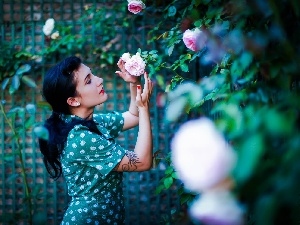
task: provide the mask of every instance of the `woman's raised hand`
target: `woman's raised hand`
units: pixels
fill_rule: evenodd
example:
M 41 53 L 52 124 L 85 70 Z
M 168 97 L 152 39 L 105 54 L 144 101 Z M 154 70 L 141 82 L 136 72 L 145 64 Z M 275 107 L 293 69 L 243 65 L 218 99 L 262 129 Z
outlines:
M 136 76 L 130 75 L 125 69 L 125 65 L 124 67 L 125 62 L 121 59 L 120 58 L 117 64 L 120 70 L 121 71 L 118 71 L 114 72 L 120 76 L 120 77 L 124 79 L 125 82 L 133 83 L 134 84 L 139 82 L 140 80 L 140 76 Z
M 137 85 L 137 89 L 136 104 L 138 108 L 140 108 L 147 107 L 148 109 L 148 104 L 150 100 L 152 92 L 153 86 L 153 84 L 150 78 L 149 78 L 147 73 L 145 71 L 144 76 L 144 86 L 142 91 L 141 86 L 142 85 Z

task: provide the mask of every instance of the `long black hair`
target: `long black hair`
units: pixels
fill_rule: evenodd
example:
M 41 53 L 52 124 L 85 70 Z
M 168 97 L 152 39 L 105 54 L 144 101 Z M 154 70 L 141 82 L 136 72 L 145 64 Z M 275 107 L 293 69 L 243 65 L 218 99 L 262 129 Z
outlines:
M 40 150 L 43 155 L 43 160 L 50 177 L 57 180 L 62 174 L 62 167 L 60 161 L 60 155 L 62 151 L 69 132 L 75 125 L 80 124 L 88 127 L 92 131 L 98 133 L 99 132 L 93 120 L 72 119 L 70 122 L 66 122 L 61 118 L 64 114 L 66 115 L 71 114 L 69 106 L 67 102 L 68 97 L 73 97 L 77 96 L 76 89 L 77 82 L 74 76 L 74 71 L 78 70 L 81 64 L 81 59 L 75 56 L 71 56 L 58 63 L 47 72 L 44 78 L 42 92 L 42 94 L 45 99 L 52 107 L 52 114 L 45 122 L 44 127 L 48 129 L 49 135 L 49 140 L 39 139 Z

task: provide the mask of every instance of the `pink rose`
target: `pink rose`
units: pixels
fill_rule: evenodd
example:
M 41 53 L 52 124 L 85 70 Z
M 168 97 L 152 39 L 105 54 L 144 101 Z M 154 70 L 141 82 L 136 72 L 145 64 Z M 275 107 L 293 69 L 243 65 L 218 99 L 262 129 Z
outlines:
M 140 0 L 128 0 L 128 9 L 131 13 L 136 14 L 142 11 L 142 9 L 144 9 L 146 7 L 144 3 Z
M 127 62 L 131 57 L 129 53 L 124 53 L 121 57 L 121 59 L 125 62 Z
M 189 29 L 184 32 L 183 37 L 183 41 L 187 48 L 191 49 L 192 51 L 196 51 L 200 50 L 205 46 L 207 39 L 207 38 L 206 34 L 205 34 L 197 28 L 194 30 L 189 30 Z
M 136 55 L 134 55 L 130 58 L 127 59 L 124 66 L 125 66 L 125 68 L 131 75 L 135 76 L 139 76 L 143 74 L 144 74 L 146 64 L 145 63 L 139 53 L 136 53 Z

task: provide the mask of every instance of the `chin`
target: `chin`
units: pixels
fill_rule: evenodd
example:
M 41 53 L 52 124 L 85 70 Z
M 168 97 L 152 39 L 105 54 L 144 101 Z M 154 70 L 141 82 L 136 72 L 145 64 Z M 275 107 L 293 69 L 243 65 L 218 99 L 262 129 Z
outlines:
M 107 101 L 108 97 L 108 96 L 105 92 L 105 95 L 101 98 L 101 102 L 98 104 L 101 104 Z

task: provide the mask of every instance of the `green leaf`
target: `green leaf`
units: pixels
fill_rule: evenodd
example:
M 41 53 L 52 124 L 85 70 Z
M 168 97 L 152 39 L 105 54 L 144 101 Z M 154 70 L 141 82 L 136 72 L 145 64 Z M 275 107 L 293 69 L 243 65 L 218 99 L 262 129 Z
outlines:
M 189 70 L 189 68 L 187 64 L 186 63 L 182 63 L 181 62 L 180 67 L 183 72 L 188 72 Z
M 175 6 L 171 6 L 170 8 L 169 6 L 168 12 L 168 16 L 171 17 L 175 15 L 177 11 L 176 7 Z
M 31 66 L 29 64 L 25 64 L 21 66 L 20 66 L 16 72 L 15 75 L 21 75 L 27 72 L 31 69 Z
M 168 54 L 170 57 L 172 53 L 174 48 L 174 45 L 171 45 L 168 49 Z
M 25 108 L 26 108 L 26 109 L 30 114 L 34 114 L 36 111 L 36 106 L 33 104 L 27 104 Z
M 20 176 L 18 173 L 15 173 L 11 175 L 6 179 L 6 183 L 11 183 L 9 182 L 13 181 L 13 183 L 15 183 L 15 179 Z
M 257 166 L 264 152 L 264 145 L 263 136 L 259 133 L 255 133 L 257 134 L 251 134 L 253 135 L 248 134 L 247 137 L 241 145 L 241 146 L 238 153 L 238 162 L 233 174 L 237 181 L 241 183 L 245 181 L 249 178 L 251 177 Z
M 243 70 L 243 69 L 239 61 L 237 60 L 235 61 L 234 61 L 230 69 L 230 73 L 232 78 L 233 83 L 234 82 L 239 78 L 241 77 Z
M 257 219 L 256 224 L 261 225 L 272 225 L 273 223 L 273 218 L 276 212 L 276 210 L 278 202 L 276 201 L 276 197 L 272 196 L 261 196 L 261 197 L 257 199 L 257 202 L 255 208 L 255 218 Z
M 4 89 L 6 88 L 8 83 L 9 83 L 9 78 L 5 78 L 2 82 L 2 86 L 1 84 L 2 88 L 2 90 L 6 90 Z
M 23 75 L 21 79 L 23 83 L 24 83 L 28 86 L 32 88 L 36 88 L 37 86 L 34 80 L 33 80 L 27 76 Z
M 173 180 L 175 180 L 171 177 L 167 177 L 163 180 L 165 181 L 163 182 L 166 189 L 170 188 L 173 183 Z
M 286 135 L 291 133 L 292 132 L 295 120 L 295 116 L 293 112 L 290 111 L 286 112 L 281 112 L 274 109 L 270 109 L 265 112 L 264 110 L 263 116 L 265 125 L 269 134 L 278 135 Z
M 195 0 L 195 6 L 198 7 L 196 6 L 200 5 L 201 1 L 202 0 Z
M 33 117 L 29 117 L 29 119 L 27 119 L 24 126 L 25 126 L 25 129 L 27 129 L 31 127 L 32 127 L 32 126 L 35 122 L 35 118 Z
M 164 189 L 165 188 L 164 185 L 160 185 L 156 188 L 155 193 L 156 194 L 160 194 Z
M 156 78 L 157 83 L 160 87 L 164 87 L 165 84 L 163 76 L 160 75 L 156 75 L 155 80 Z
M 33 130 L 36 136 L 41 139 L 48 140 L 49 138 L 49 133 L 47 129 L 43 126 L 38 126 L 33 129 L 35 130 Z
M 198 20 L 194 22 L 194 26 L 196 27 L 200 27 L 202 24 L 202 20 Z
M 180 198 L 180 203 L 183 204 L 189 202 L 194 199 L 194 196 L 190 194 L 184 193 L 183 193 Z
M 18 75 L 14 75 L 12 78 L 12 82 L 10 86 L 9 93 L 12 94 L 19 88 L 20 84 L 20 77 Z
M 248 68 L 252 61 L 253 57 L 251 53 L 247 52 L 243 52 L 243 53 L 240 58 L 240 60 L 239 60 L 243 70 L 246 70 L 244 69 Z
M 4 161 L 9 162 L 14 160 L 14 154 L 5 154 L 4 159 Z
M 47 110 L 52 110 L 52 108 L 50 104 L 48 102 L 44 101 L 40 101 L 37 103 L 37 107 L 46 109 Z
M 165 171 L 165 174 L 168 175 L 169 175 L 174 171 L 173 167 L 169 166 Z

